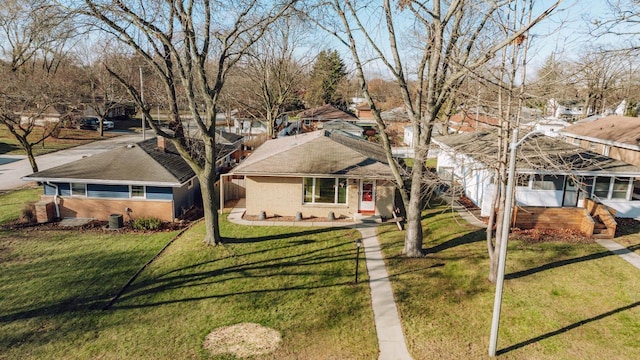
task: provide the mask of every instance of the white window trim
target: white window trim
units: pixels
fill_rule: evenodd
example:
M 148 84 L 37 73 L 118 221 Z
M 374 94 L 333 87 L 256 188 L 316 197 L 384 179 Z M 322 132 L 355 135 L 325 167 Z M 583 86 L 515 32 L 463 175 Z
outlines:
M 144 185 L 129 185 L 129 198 L 132 199 L 146 199 L 146 186 Z M 136 186 L 141 186 L 143 190 L 143 195 L 141 196 L 133 196 L 133 187 Z
M 316 195 L 315 193 L 317 188 L 316 185 L 316 181 L 317 177 L 304 177 L 302 180 L 302 203 L 305 205 L 322 205 L 339 206 L 343 206 L 348 205 L 349 193 L 349 183 L 348 179 L 344 178 L 345 182 L 345 187 L 346 191 L 345 198 L 345 203 L 338 203 L 338 193 L 337 188 L 339 185 L 339 178 L 334 178 L 334 203 L 319 202 L 315 202 Z M 312 191 L 311 202 L 306 202 L 304 193 L 305 189 L 305 179 L 312 179 Z M 321 178 L 324 179 L 331 179 L 329 178 Z
M 633 178 L 631 177 L 628 178 L 628 183 L 626 191 L 625 199 L 619 198 L 613 198 L 613 190 L 615 182 L 615 179 L 624 179 L 627 177 L 603 176 L 595 176 L 593 181 L 592 194 L 590 195 L 595 195 L 595 187 L 597 178 L 609 178 L 609 186 L 606 198 L 601 197 L 599 198 L 603 200 L 614 201 L 632 201 L 633 182 Z
M 87 195 L 87 184 L 85 183 L 70 183 L 70 192 L 72 197 L 86 197 Z M 84 193 L 82 194 L 75 194 L 73 188 L 73 186 L 74 184 L 79 185 L 83 185 L 84 189 Z

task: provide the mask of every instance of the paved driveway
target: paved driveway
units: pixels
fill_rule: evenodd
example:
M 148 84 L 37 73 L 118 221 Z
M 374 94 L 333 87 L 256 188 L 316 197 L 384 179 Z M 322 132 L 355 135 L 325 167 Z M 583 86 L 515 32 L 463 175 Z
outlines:
M 40 171 L 68 163 L 79 159 L 132 143 L 138 142 L 142 140 L 142 134 L 124 133 L 122 136 L 101 140 L 60 151 L 35 157 Z M 27 186 L 29 183 L 22 180 L 23 176 L 32 174 L 31 166 L 25 156 L 12 156 L 0 155 L 0 192 Z M 147 131 L 147 137 L 155 135 Z M 14 161 L 17 157 L 18 161 Z

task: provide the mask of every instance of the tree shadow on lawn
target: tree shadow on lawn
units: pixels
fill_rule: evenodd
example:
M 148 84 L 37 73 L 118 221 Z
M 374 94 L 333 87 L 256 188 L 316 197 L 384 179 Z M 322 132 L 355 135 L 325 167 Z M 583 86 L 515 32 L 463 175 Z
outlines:
M 619 255 L 615 252 L 612 252 L 606 249 L 605 251 L 597 253 L 587 255 L 575 258 L 560 260 L 545 264 L 533 268 L 520 271 L 508 274 L 505 275 L 505 279 L 509 280 L 511 279 L 515 279 L 535 274 L 536 273 L 564 266 L 578 263 L 586 261 L 594 260 L 615 255 Z M 640 244 L 636 245 L 630 246 L 627 249 L 628 251 L 633 252 L 638 249 L 640 249 Z
M 477 242 L 482 241 L 486 239 L 486 234 L 484 230 L 479 230 L 460 236 L 444 242 L 435 246 L 428 248 L 422 248 L 426 255 L 431 254 L 437 253 L 459 246 L 470 244 Z
M 11 144 L 0 141 L 0 155 L 3 154 L 20 150 L 22 149 L 18 146 L 14 144 Z
M 353 228 L 331 227 L 333 228 L 321 228 L 297 232 L 284 232 L 280 234 L 273 234 L 264 236 L 243 238 L 223 237 L 223 245 L 256 243 L 275 240 L 282 240 L 294 237 L 301 237 L 324 233 L 333 231 Z M 281 246 L 265 248 L 265 249 L 240 254 L 243 256 L 254 255 L 269 252 L 315 243 L 317 240 L 305 239 L 300 239 L 302 240 L 284 242 L 285 245 Z M 224 258 L 220 258 L 209 261 L 202 262 L 178 269 L 172 270 L 160 275 L 160 277 L 173 273 L 179 272 L 224 260 Z M 343 245 L 335 245 L 339 247 Z
M 133 284 L 111 308 L 116 309 L 124 309 L 141 308 L 161 305 L 235 296 L 239 295 L 277 292 L 295 290 L 304 290 L 333 287 L 351 284 L 351 281 L 335 282 L 328 284 L 321 284 L 307 283 L 295 286 L 268 288 L 260 289 L 256 287 L 246 291 L 222 292 L 216 294 L 214 288 L 211 295 L 186 297 L 162 301 L 133 304 L 129 305 L 121 303 L 137 298 L 167 292 L 172 290 L 207 286 L 215 284 L 221 284 L 225 282 L 250 278 L 261 279 L 271 279 L 275 277 L 325 277 L 327 270 L 322 268 L 318 271 L 308 270 L 317 265 L 353 261 L 354 250 L 349 249 L 333 255 L 327 255 L 327 250 L 343 247 L 348 243 L 340 243 L 306 252 L 256 261 L 250 263 L 219 267 L 214 269 L 190 272 L 163 278 L 164 274 L 149 280 Z M 179 269 L 170 271 L 174 273 L 192 269 L 209 263 L 204 263 L 199 265 L 192 265 Z M 352 275 L 339 273 L 334 275 L 335 279 Z M 295 269 L 302 266 L 306 267 L 303 271 Z M 298 246 L 297 242 L 287 247 Z
M 350 229 L 354 230 L 356 229 L 352 224 L 351 226 L 339 227 L 332 227 L 314 228 L 314 229 L 296 232 L 291 232 L 287 229 L 283 229 L 282 233 L 266 235 L 265 236 L 249 237 L 245 238 L 223 237 L 223 244 L 240 244 L 253 243 L 276 240 L 280 240 L 289 238 L 307 236 L 340 230 L 346 229 Z M 287 225 L 283 225 L 283 227 Z
M 559 329 L 533 338 L 510 346 L 504 349 L 497 351 L 497 355 L 501 355 L 524 347 L 538 342 L 561 334 L 577 328 L 583 325 L 600 320 L 618 313 L 638 307 L 640 305 L 640 301 L 604 313 L 572 324 Z

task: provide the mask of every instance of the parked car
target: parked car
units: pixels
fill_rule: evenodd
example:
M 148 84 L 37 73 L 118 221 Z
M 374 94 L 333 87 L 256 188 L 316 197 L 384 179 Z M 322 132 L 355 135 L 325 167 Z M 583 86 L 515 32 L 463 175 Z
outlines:
M 103 120 L 103 129 L 106 130 L 110 130 L 114 128 L 115 126 L 114 121 L 108 120 L 104 119 L 106 120 Z
M 87 130 L 97 130 L 99 127 L 99 119 L 95 117 L 84 117 L 79 120 L 79 124 L 78 128 L 80 129 Z

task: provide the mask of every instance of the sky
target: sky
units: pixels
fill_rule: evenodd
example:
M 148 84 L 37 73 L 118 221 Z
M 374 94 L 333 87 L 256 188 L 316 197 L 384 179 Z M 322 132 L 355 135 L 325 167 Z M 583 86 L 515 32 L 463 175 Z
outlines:
M 591 46 L 599 44 L 606 46 L 616 45 L 621 39 L 611 36 L 594 39 L 589 33 L 593 25 L 593 19 L 605 19 L 609 13 L 606 0 L 563 0 L 560 5 L 551 16 L 535 26 L 531 31 L 529 38 L 531 47 L 528 56 L 529 71 L 533 72 L 542 65 L 549 55 L 555 53 L 557 58 L 568 60 L 577 60 L 582 53 Z M 380 31 L 375 41 L 383 47 L 388 46 L 383 19 L 374 16 L 368 18 L 363 16 L 366 26 Z M 330 37 L 325 35 L 320 43 L 316 44 L 320 47 L 337 49 L 349 67 L 351 56 L 347 48 Z M 380 63 L 370 62 L 367 66 L 368 75 L 384 77 L 388 72 Z M 535 0 L 534 7 L 534 17 L 539 14 L 555 2 L 555 0 Z M 398 29 L 410 28 L 410 25 L 400 23 Z M 406 35 L 406 31 L 398 30 L 397 33 L 401 36 Z

